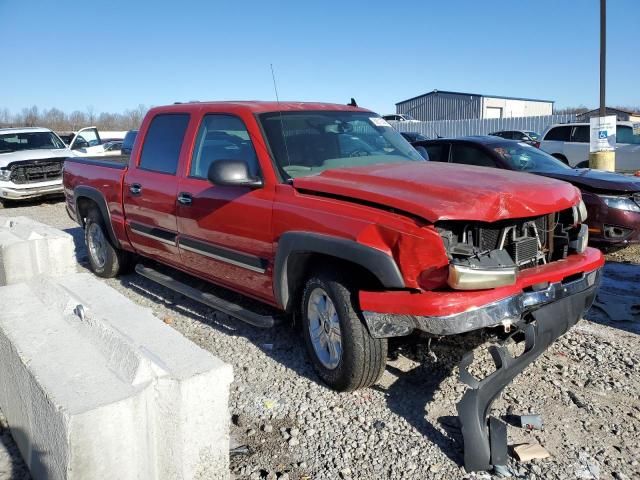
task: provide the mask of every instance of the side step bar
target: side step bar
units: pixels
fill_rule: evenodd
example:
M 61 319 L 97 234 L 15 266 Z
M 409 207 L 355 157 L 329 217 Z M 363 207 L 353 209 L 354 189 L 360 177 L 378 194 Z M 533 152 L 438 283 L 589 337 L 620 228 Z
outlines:
M 248 310 L 241 306 L 223 299 L 212 294 L 203 292 L 154 269 L 138 263 L 135 268 L 136 273 L 152 281 L 194 300 L 237 319 L 260 328 L 272 328 L 276 322 L 273 316 L 265 315 L 261 315 Z

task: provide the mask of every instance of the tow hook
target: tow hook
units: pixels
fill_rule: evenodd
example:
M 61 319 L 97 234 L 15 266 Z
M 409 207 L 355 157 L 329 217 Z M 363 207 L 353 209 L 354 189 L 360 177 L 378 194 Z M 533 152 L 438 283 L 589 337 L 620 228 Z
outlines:
M 495 365 L 495 371 L 481 380 L 476 379 L 468 370 L 474 358 L 473 351 L 467 352 L 459 363 L 460 381 L 469 386 L 457 405 L 457 409 L 461 425 L 464 445 L 464 465 L 467 472 L 478 471 L 490 471 L 493 465 L 505 465 L 507 461 L 507 431 L 506 424 L 497 418 L 489 416 L 492 403 L 509 383 L 531 363 L 536 359 L 559 337 L 572 327 L 590 306 L 595 295 L 595 286 L 582 294 L 565 298 L 543 306 L 531 313 L 532 321 L 515 324 L 513 332 L 505 341 L 524 342 L 524 352 L 514 358 L 503 344 L 490 346 L 489 351 Z

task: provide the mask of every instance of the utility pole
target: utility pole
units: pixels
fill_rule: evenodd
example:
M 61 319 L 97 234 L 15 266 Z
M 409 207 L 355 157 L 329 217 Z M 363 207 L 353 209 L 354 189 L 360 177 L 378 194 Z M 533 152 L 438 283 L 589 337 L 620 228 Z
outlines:
M 598 135 L 605 135 L 601 137 L 605 140 L 615 135 L 616 125 L 616 121 L 605 122 L 606 112 L 606 99 L 605 95 L 606 91 L 606 0 L 600 0 L 600 88 L 599 119 L 592 118 L 590 124 L 591 135 L 594 135 L 593 131 L 596 130 Z M 600 145 L 594 150 L 594 145 L 592 140 L 589 157 L 589 164 L 590 168 L 604 170 L 615 171 L 615 151 L 609 147 Z

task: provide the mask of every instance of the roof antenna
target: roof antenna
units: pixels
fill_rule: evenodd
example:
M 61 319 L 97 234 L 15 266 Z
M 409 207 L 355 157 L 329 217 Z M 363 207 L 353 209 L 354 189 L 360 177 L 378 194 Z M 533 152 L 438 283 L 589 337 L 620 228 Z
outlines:
M 271 71 L 274 89 L 278 106 L 278 110 L 281 126 L 281 131 L 285 148 L 285 151 L 288 165 L 291 166 L 290 158 L 288 149 L 283 120 L 282 111 L 280 107 L 280 103 L 279 98 L 276 81 L 273 65 L 274 64 L 270 64 Z M 288 179 L 289 183 L 291 183 L 291 179 Z
M 358 106 L 354 98 L 352 96 L 350 103 L 346 104 L 349 106 L 354 107 L 358 107 Z

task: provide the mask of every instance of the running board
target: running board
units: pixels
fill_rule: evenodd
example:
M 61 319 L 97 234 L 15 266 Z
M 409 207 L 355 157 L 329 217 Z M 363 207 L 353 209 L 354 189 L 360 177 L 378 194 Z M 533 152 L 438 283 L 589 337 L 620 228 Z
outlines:
M 154 269 L 145 266 L 141 264 L 137 264 L 135 268 L 136 273 L 150 280 L 185 296 L 189 298 L 251 325 L 262 328 L 272 328 L 276 322 L 273 316 L 265 315 L 261 315 L 246 309 L 239 305 L 228 301 L 209 293 L 203 292 Z

